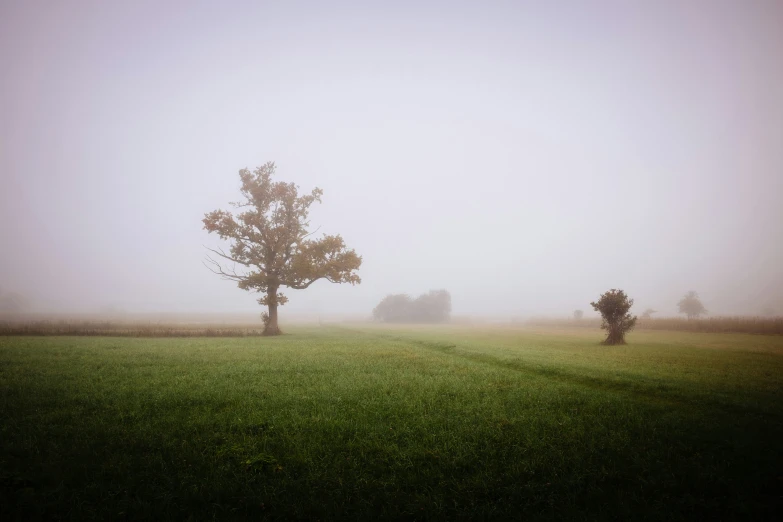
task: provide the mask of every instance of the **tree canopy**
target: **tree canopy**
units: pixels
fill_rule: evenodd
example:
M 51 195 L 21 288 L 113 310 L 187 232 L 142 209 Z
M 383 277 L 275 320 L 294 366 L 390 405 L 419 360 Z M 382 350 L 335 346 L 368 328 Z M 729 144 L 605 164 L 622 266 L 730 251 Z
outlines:
M 694 319 L 707 312 L 698 295 L 695 291 L 689 291 L 678 303 L 679 313 L 687 314 L 686 315 L 688 319 Z
M 633 299 L 629 299 L 623 290 L 611 289 L 601 295 L 598 301 L 590 303 L 593 308 L 601 314 L 602 318 L 602 323 L 601 328 L 608 331 L 608 335 L 603 344 L 610 345 L 625 344 L 625 334 L 635 326 L 637 320 L 637 316 L 633 316 L 628 312 L 633 305 Z
M 320 203 L 323 191 L 317 187 L 308 194 L 300 195 L 298 185 L 272 180 L 276 168 L 274 163 L 269 162 L 251 171 L 244 169 L 239 171 L 242 200 L 231 204 L 237 211 L 236 215 L 228 211 L 218 210 L 207 213 L 203 219 L 204 229 L 232 242 L 228 253 L 221 249 L 209 249 L 214 257 L 208 255 L 206 264 L 212 271 L 225 279 L 235 281 L 239 288 L 264 294 L 258 303 L 268 307 L 268 314 L 265 318 L 265 333 L 272 336 L 280 333 L 277 308 L 287 302 L 288 298 L 279 291 L 283 286 L 293 289 L 306 289 L 316 281 L 323 279 L 333 283 L 359 284 L 361 280 L 357 273 L 363 259 L 352 249 L 348 249 L 340 235 L 324 235 L 317 239 L 312 239 L 314 232 L 310 232 L 309 209 L 314 202 Z
M 448 321 L 451 313 L 451 297 L 449 292 L 445 290 L 432 290 L 427 293 L 421 295 L 414 300 L 408 294 L 394 294 L 386 296 L 373 310 L 373 316 L 375 320 L 385 322 L 411 322 L 438 323 Z

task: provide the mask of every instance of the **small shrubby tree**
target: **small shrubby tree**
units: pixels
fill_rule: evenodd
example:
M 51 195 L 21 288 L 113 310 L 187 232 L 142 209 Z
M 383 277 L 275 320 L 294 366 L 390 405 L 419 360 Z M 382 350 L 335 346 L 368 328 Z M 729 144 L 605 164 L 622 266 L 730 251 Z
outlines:
M 625 334 L 635 326 L 637 320 L 637 316 L 632 316 L 629 311 L 633 304 L 633 299 L 629 299 L 627 295 L 621 290 L 611 289 L 601 295 L 598 301 L 590 303 L 593 308 L 601 314 L 602 318 L 602 323 L 601 328 L 608 331 L 608 335 L 603 344 L 608 345 L 612 345 L 625 344 Z
M 573 313 L 573 318 L 576 320 L 581 320 L 583 317 L 583 311 L 581 310 L 575 310 Z
M 707 311 L 703 305 L 698 295 L 695 291 L 690 291 L 678 302 L 679 312 L 685 314 L 689 320 L 692 319 L 697 318 L 701 315 L 706 313 Z

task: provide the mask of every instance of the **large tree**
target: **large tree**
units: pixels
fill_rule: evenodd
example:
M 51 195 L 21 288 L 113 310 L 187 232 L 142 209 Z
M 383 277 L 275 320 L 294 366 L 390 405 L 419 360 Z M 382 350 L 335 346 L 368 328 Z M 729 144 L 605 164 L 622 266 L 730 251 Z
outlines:
M 353 250 L 347 249 L 340 235 L 324 235 L 318 239 L 310 239 L 315 232 L 309 232 L 309 207 L 316 202 L 320 203 L 323 191 L 317 187 L 309 194 L 299 195 L 299 187 L 293 183 L 271 181 L 277 167 L 270 161 L 252 172 L 247 169 L 240 170 L 242 201 L 230 204 L 238 211 L 236 215 L 224 210 L 217 210 L 207 213 L 203 219 L 204 229 L 232 242 L 228 253 L 221 249 L 209 249 L 218 259 L 207 255 L 207 266 L 225 279 L 235 281 L 239 288 L 264 294 L 258 303 L 269 308 L 264 317 L 266 335 L 279 335 L 278 308 L 287 302 L 288 298 L 279 291 L 282 287 L 305 289 L 321 278 L 334 283 L 358 284 L 362 281 L 356 272 L 360 267 L 363 259 Z

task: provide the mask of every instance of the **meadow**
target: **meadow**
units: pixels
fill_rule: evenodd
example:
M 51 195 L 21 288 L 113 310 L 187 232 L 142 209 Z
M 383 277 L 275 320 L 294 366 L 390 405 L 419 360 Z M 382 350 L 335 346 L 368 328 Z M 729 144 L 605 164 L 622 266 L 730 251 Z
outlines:
M 559 328 L 508 326 L 409 326 L 334 325 L 322 327 L 291 327 L 283 337 L 232 337 L 0 336 L 0 520 L 53 520 L 355 519 L 712 520 L 772 520 L 780 517 L 783 499 L 783 336 L 638 330 L 628 335 L 628 346 L 600 346 L 601 332 L 594 328 Z

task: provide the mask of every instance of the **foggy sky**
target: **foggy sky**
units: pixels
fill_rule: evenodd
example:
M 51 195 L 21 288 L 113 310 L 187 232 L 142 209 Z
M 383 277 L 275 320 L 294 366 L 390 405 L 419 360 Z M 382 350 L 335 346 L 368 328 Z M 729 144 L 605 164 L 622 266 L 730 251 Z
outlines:
M 696 289 L 711 313 L 754 313 L 772 303 L 783 313 L 783 1 L 515 2 L 52 2 L 20 0 L 0 3 L 0 287 L 28 295 L 43 310 L 94 311 L 111 304 L 132 311 L 260 312 L 256 297 L 213 275 L 202 264 L 206 247 L 221 243 L 202 229 L 202 215 L 239 198 L 238 170 L 276 161 L 279 180 L 294 181 L 305 191 L 324 188 L 323 203 L 312 213 L 312 223 L 326 233 L 339 233 L 363 258 L 360 287 L 319 282 L 306 291 L 291 291 L 283 313 L 367 313 L 385 294 L 445 288 L 452 293 L 454 314 L 569 314 L 611 287 L 622 288 L 636 299 L 638 313 L 649 306 L 671 315 L 684 292 Z

